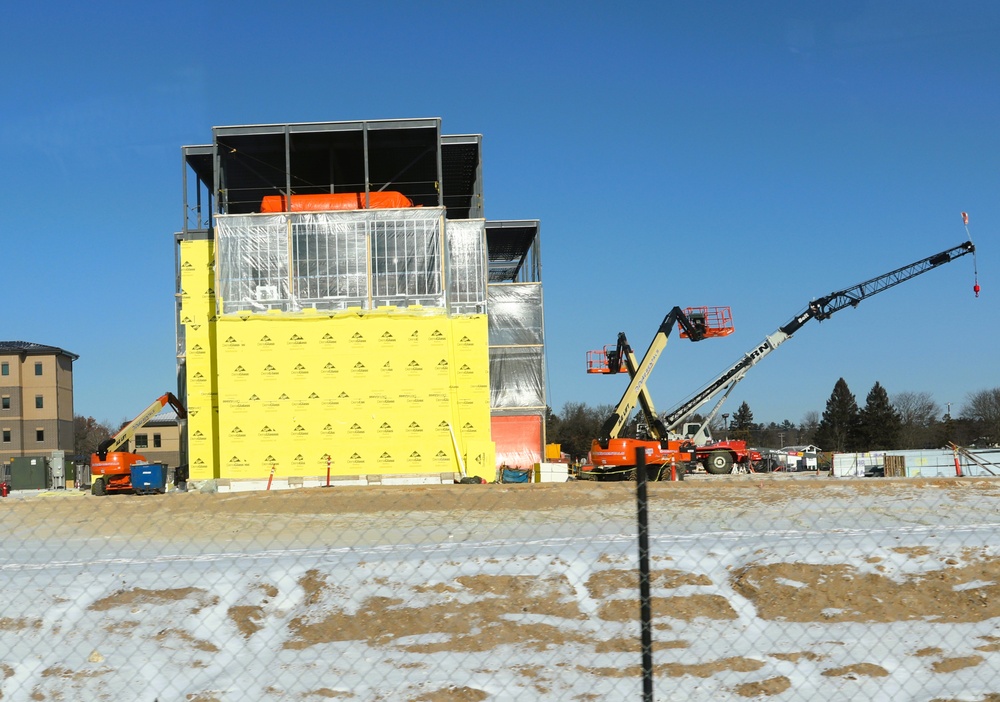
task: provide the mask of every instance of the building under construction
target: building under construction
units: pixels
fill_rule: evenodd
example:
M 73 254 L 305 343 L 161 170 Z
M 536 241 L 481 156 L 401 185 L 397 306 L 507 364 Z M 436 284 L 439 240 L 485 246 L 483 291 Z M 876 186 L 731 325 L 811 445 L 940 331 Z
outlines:
M 486 220 L 484 211 L 481 135 L 442 135 L 440 118 L 215 127 L 211 144 L 183 147 L 185 224 L 176 236 L 178 393 L 188 410 L 185 444 L 191 479 L 262 479 L 273 472 L 302 476 L 438 475 L 464 472 L 493 480 L 498 464 L 527 468 L 543 460 L 545 407 L 543 311 L 538 220 Z

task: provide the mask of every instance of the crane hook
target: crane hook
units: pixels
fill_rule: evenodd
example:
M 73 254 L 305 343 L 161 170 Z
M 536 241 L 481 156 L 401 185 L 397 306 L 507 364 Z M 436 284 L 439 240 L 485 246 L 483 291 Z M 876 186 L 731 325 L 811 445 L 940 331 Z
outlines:
M 976 299 L 979 297 L 980 290 L 980 286 L 978 282 L 978 273 L 976 255 L 975 250 L 973 250 L 974 272 L 974 286 L 973 288 Z M 971 235 L 969 232 L 968 225 L 969 220 L 968 215 L 965 211 L 961 213 L 963 221 L 970 243 L 972 242 Z

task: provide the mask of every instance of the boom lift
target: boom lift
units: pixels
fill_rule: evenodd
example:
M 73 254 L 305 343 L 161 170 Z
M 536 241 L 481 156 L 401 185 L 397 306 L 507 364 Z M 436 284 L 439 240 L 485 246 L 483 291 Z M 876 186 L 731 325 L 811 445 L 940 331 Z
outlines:
M 180 419 L 186 419 L 186 410 L 178 399 L 171 393 L 167 392 L 156 400 L 134 419 L 123 427 L 113 436 L 100 443 L 91 458 L 92 494 L 101 496 L 111 492 L 128 492 L 132 490 L 131 477 L 131 469 L 134 464 L 144 462 L 145 456 L 117 449 L 126 446 L 135 433 L 139 429 L 160 412 L 168 403 L 172 406 Z
M 681 337 L 697 342 L 706 338 L 728 335 L 734 330 L 729 308 L 689 308 L 685 311 L 675 306 L 664 318 L 642 360 L 638 362 L 623 332 L 618 335 L 617 346 L 613 349 L 588 354 L 588 372 L 613 374 L 624 370 L 629 373 L 630 382 L 612 413 L 603 424 L 599 437 L 592 442 L 591 459 L 594 467 L 589 477 L 620 480 L 630 478 L 634 474 L 636 449 L 644 450 L 650 479 L 659 479 L 667 467 L 673 464 L 690 460 L 691 456 L 681 441 L 669 439 L 667 430 L 658 417 L 645 384 L 665 348 L 674 325 L 678 326 Z M 620 436 L 637 403 L 640 407 L 647 427 L 648 438 L 624 438 Z
M 836 312 L 847 307 L 855 307 L 863 300 L 958 258 L 975 252 L 975 247 L 971 240 L 849 288 L 831 293 L 809 303 L 806 309 L 775 331 L 679 406 L 662 417 L 662 424 L 668 432 L 676 432 L 697 409 L 720 393 L 724 393 L 702 426 L 706 427 L 734 387 L 752 367 L 786 341 L 811 319 L 826 320 Z M 709 473 L 728 473 L 732 468 L 709 462 L 704 465 Z M 975 287 L 978 296 L 978 281 Z M 697 434 L 693 438 L 697 442 Z
M 751 464 L 762 460 L 759 452 L 747 447 L 746 442 L 741 440 L 712 441 L 706 425 L 712 418 L 701 424 L 684 425 L 686 429 L 692 427 L 689 433 L 681 435 L 667 427 L 657 415 L 644 384 L 639 395 L 642 417 L 637 430 L 637 438 L 662 442 L 672 440 L 677 448 L 686 454 L 686 459 L 674 459 L 699 462 L 712 472 L 729 473 L 735 463 L 749 469 Z M 623 332 L 620 333 L 617 348 L 588 352 L 588 373 L 612 373 L 627 372 L 634 377 L 637 364 Z M 729 307 L 703 307 L 699 308 L 688 308 L 687 315 L 695 326 L 704 329 L 708 336 L 726 336 L 734 330 Z

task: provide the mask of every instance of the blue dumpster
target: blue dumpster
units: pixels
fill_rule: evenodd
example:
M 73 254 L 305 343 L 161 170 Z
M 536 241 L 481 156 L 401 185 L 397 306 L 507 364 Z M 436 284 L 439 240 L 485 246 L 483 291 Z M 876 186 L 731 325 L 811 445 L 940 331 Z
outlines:
M 147 464 L 137 463 L 131 466 L 131 483 L 135 494 L 161 494 L 165 492 L 166 482 L 166 472 L 164 464 L 154 463 Z

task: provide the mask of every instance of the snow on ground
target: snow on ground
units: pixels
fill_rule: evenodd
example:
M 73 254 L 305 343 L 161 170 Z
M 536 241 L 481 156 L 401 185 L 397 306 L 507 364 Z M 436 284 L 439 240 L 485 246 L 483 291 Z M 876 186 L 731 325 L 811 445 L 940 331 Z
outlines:
M 93 497 L 89 495 L 16 496 L 0 501 L 5 604 L 0 614 L 0 700 L 580 700 L 639 699 L 641 692 L 634 498 L 628 485 L 554 485 L 315 489 L 276 493 Z M 1000 483 L 991 480 L 873 481 L 747 479 L 736 483 L 651 485 L 651 552 L 656 699 L 886 700 L 987 700 L 1000 693 L 1000 544 Z

